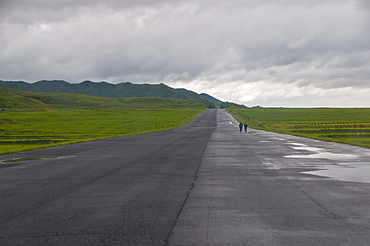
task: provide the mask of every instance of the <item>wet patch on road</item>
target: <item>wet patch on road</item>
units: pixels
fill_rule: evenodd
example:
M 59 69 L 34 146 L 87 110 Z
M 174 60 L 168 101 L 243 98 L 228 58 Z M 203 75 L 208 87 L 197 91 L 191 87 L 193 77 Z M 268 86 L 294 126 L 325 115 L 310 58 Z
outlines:
M 283 157 L 289 158 L 293 158 L 322 159 L 326 159 L 340 162 L 333 165 L 328 165 L 320 166 L 319 170 L 305 171 L 301 173 L 332 178 L 337 180 L 357 182 L 363 182 L 370 183 L 370 162 L 362 162 L 358 160 L 359 156 L 355 154 L 341 153 L 336 153 L 330 152 L 323 148 L 311 147 L 304 144 L 296 143 L 288 143 L 292 149 L 297 150 L 303 152 L 302 154 L 292 155 L 287 155 Z
M 31 157 L 33 158 L 29 157 L 24 157 L 26 158 L 19 158 L 7 160 L 0 161 L 0 164 L 4 163 L 7 164 L 23 162 L 36 160 L 51 159 L 55 159 L 60 157 Z
M 314 159 L 320 158 L 334 160 L 347 160 L 354 159 L 358 158 L 358 156 L 353 154 L 334 153 L 326 151 L 323 149 L 315 147 L 311 147 L 301 144 L 293 143 L 293 145 L 299 145 L 297 146 L 291 146 L 292 149 L 298 150 L 311 152 L 313 153 L 298 155 L 288 155 L 283 157 L 290 158 L 316 158 Z
M 357 162 L 349 164 L 347 163 L 344 165 L 332 166 L 334 165 L 326 166 L 325 166 L 323 170 L 310 171 L 304 172 L 303 173 L 312 175 L 329 177 L 332 178 L 339 180 L 357 182 L 361 182 L 370 183 L 370 162 Z
M 20 163 L 31 161 L 40 160 L 57 159 L 64 159 L 73 158 L 76 156 L 71 155 L 69 156 L 58 156 L 40 157 L 27 157 L 15 158 L 7 160 L 0 160 L 0 167 L 11 165 L 22 164 Z
M 340 160 L 353 159 L 357 158 L 357 156 L 352 154 L 339 154 L 327 152 L 322 152 L 320 153 L 311 154 L 305 155 L 289 155 L 284 157 L 289 158 L 313 158 L 317 159 L 321 158 L 323 159 Z

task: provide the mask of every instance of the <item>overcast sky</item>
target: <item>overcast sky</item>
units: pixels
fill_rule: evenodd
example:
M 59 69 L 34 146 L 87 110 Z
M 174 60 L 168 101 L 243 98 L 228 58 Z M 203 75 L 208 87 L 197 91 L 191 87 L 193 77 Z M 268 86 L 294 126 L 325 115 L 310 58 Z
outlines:
M 185 88 L 200 93 L 205 92 L 225 101 L 235 102 L 251 106 L 260 104 L 264 106 L 303 107 L 329 106 L 334 107 L 370 107 L 370 0 L 364 0 L 154 0 L 0 0 L 0 80 L 23 80 L 29 82 L 60 79 L 70 82 L 80 82 L 84 80 L 103 81 L 114 83 L 129 81 L 135 83 L 164 83 L 175 88 Z

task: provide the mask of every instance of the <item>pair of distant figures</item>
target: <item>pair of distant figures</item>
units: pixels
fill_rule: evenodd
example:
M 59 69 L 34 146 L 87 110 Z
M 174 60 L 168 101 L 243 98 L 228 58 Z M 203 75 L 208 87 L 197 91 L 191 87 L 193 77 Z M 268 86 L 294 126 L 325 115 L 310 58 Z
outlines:
M 248 126 L 246 122 L 243 124 L 241 121 L 239 125 L 240 132 L 242 132 L 243 130 L 243 126 L 244 128 L 244 130 L 246 133 L 247 131 Z

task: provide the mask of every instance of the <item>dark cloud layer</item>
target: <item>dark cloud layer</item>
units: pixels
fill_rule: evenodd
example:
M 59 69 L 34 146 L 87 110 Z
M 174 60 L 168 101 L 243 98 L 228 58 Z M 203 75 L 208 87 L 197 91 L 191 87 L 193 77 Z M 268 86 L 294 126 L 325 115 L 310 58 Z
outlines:
M 156 83 L 163 82 L 175 87 L 183 87 L 200 92 L 206 92 L 222 99 L 252 105 L 260 102 L 268 106 L 370 106 L 370 99 L 366 96 L 370 91 L 370 6 L 367 0 L 316 0 L 312 1 L 280 0 L 181 1 L 166 0 L 158 1 L 141 0 L 135 1 L 111 0 L 107 1 L 87 0 L 74 1 L 18 0 L 1 0 L 0 5 L 0 44 L 4 51 L 0 55 L 0 72 L 2 79 L 34 81 L 42 79 L 63 79 L 74 82 L 87 79 L 113 82 L 130 81 L 140 83 Z

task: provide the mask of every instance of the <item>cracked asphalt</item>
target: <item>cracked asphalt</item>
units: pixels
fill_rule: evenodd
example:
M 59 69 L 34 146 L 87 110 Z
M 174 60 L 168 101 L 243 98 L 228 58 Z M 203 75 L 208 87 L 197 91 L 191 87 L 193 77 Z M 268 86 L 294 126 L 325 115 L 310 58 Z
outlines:
M 248 133 L 240 133 L 235 119 L 223 110 L 208 110 L 186 126 L 168 131 L 119 138 L 109 139 L 0 156 L 0 161 L 21 158 L 36 158 L 24 162 L 0 163 L 0 245 L 326 245 L 370 245 L 370 192 L 369 175 L 364 175 L 359 178 L 342 174 L 357 170 L 364 174 L 370 165 L 370 149 L 363 148 L 250 129 Z

